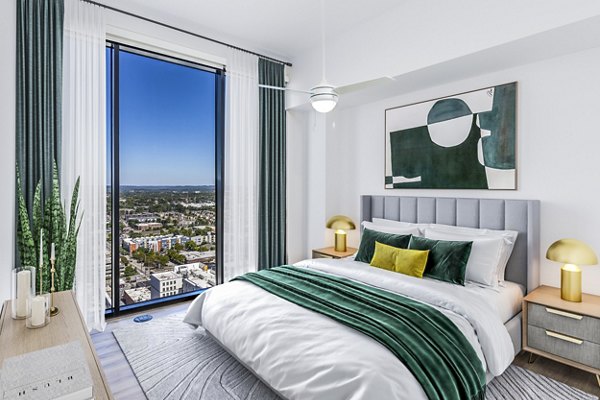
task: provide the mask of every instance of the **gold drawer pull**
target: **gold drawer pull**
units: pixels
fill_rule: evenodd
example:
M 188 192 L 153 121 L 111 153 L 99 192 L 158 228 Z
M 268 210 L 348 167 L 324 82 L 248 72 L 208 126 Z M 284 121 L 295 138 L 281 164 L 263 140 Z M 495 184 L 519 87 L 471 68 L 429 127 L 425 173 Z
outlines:
M 580 320 L 584 317 L 583 316 L 563 311 L 550 308 L 546 307 L 546 311 L 549 313 L 551 313 L 562 316 L 578 320 Z
M 560 334 L 555 332 L 550 331 L 546 331 L 547 336 L 549 336 L 566 341 L 572 343 L 579 345 L 583 344 L 583 340 L 578 339 L 568 336 Z

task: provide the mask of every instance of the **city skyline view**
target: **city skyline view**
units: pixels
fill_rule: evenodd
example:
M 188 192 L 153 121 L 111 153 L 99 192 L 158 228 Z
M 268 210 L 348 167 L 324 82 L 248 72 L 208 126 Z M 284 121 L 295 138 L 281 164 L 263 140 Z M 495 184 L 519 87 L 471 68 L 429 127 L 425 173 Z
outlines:
M 109 150 L 112 139 L 111 123 L 115 105 L 119 106 L 119 188 L 118 195 L 119 215 L 114 221 L 112 215 L 113 192 L 109 181 L 107 187 L 107 237 L 106 298 L 107 308 L 116 307 L 114 294 L 118 293 L 118 307 L 200 291 L 216 284 L 215 250 L 216 246 L 215 157 L 215 90 L 216 77 L 214 73 L 121 49 L 108 48 L 107 63 L 119 51 L 119 89 L 114 104 L 108 99 L 107 143 Z M 107 153 L 107 172 L 111 174 L 111 153 Z M 112 276 L 118 272 L 118 288 L 114 287 Z M 114 71 L 109 67 L 107 78 L 109 83 Z M 113 238 L 113 225 L 118 226 L 118 235 Z M 113 251 L 118 252 L 117 257 L 113 259 Z M 112 264 L 118 260 L 117 268 Z

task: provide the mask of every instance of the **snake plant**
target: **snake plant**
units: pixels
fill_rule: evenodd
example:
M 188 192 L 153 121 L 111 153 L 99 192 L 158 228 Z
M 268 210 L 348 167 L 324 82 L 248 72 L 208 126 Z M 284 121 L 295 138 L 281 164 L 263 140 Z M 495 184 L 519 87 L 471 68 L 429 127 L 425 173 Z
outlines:
M 17 244 L 22 266 L 31 266 L 40 267 L 40 232 L 43 231 L 42 255 L 43 266 L 41 274 L 37 272 L 36 290 L 49 291 L 51 286 L 50 265 L 50 249 L 51 243 L 55 243 L 56 268 L 55 283 L 55 291 L 72 290 L 75 273 L 77 250 L 77 238 L 81 222 L 81 218 L 78 223 L 79 204 L 78 197 L 80 178 L 77 178 L 71 199 L 68 225 L 66 214 L 61 200 L 57 166 L 54 162 L 53 169 L 52 189 L 50 195 L 42 205 L 41 183 L 37 184 L 35 192 L 31 218 L 28 212 L 21 186 L 20 175 L 17 168 L 17 187 L 18 207 L 17 230 Z M 41 287 L 39 282 L 40 276 L 42 277 Z

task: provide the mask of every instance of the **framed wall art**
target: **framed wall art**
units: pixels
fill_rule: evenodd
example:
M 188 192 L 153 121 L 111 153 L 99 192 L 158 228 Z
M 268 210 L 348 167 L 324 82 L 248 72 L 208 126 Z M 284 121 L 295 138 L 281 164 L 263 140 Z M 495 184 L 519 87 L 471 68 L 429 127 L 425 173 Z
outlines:
M 516 105 L 517 83 L 515 82 L 385 110 L 385 188 L 472 189 L 516 189 Z

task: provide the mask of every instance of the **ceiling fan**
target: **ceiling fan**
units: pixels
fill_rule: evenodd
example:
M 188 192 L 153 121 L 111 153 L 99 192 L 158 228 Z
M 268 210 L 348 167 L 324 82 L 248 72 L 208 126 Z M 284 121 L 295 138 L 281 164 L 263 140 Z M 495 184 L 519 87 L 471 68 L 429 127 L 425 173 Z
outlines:
M 340 95 L 360 90 L 386 82 L 393 80 L 393 78 L 387 77 L 378 78 L 367 81 L 357 83 L 338 87 L 332 85 L 328 83 L 325 77 L 326 63 L 325 38 L 325 28 L 324 5 L 324 1 L 320 0 L 321 10 L 321 40 L 322 62 L 322 79 L 320 83 L 314 86 L 309 90 L 303 90 L 260 84 L 259 87 L 263 88 L 286 91 L 291 91 L 309 94 L 309 99 L 313 108 L 318 112 L 323 113 L 327 113 L 333 110 L 337 104 Z

